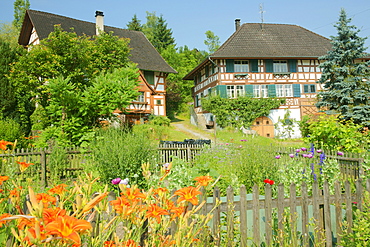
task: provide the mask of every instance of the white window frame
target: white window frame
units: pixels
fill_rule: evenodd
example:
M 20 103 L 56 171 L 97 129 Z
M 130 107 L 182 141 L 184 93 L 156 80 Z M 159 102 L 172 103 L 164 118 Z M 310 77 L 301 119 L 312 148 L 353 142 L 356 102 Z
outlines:
M 234 63 L 234 72 L 249 72 L 249 61 L 247 60 L 235 60 Z
M 235 98 L 246 95 L 245 94 L 245 92 L 244 85 L 227 85 L 226 89 L 227 93 L 227 97 L 230 98 Z
M 293 97 L 293 85 L 291 84 L 277 84 L 276 87 L 276 97 Z
M 138 92 L 141 94 L 138 95 L 137 102 L 145 102 L 145 97 L 144 92 Z
M 253 85 L 253 97 L 258 98 L 268 98 L 268 85 Z
M 288 72 L 288 65 L 287 60 L 273 60 L 273 72 L 276 73 L 284 73 Z
M 303 92 L 306 93 L 316 93 L 316 85 L 314 84 L 304 84 L 303 87 Z M 306 85 L 308 88 L 308 90 L 305 90 Z M 312 90 L 313 89 L 315 90 Z

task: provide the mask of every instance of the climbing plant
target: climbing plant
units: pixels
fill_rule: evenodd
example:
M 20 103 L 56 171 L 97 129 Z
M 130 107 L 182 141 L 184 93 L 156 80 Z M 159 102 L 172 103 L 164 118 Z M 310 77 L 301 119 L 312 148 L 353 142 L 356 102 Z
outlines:
M 285 101 L 284 99 L 268 98 L 262 98 L 240 97 L 233 99 L 223 98 L 218 95 L 207 97 L 202 99 L 201 102 L 203 110 L 211 113 L 216 116 L 217 125 L 223 128 L 228 126 L 237 127 L 249 127 L 253 122 L 256 118 L 269 115 L 271 109 L 278 108 Z

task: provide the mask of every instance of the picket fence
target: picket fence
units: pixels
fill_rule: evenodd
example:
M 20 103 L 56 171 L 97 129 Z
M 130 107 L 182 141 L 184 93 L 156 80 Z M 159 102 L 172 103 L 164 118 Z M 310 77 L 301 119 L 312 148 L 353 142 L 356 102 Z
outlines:
M 220 244 L 222 228 L 220 225 L 222 212 L 226 217 L 226 246 L 233 246 L 235 227 L 235 215 L 239 217 L 238 230 L 240 233 L 240 246 L 260 246 L 263 242 L 265 246 L 270 246 L 278 241 L 280 235 L 297 236 L 297 238 L 291 240 L 292 246 L 312 246 L 313 242 L 320 242 L 325 241 L 327 247 L 333 246 L 340 241 L 341 235 L 343 231 L 344 218 L 348 224 L 347 231 L 351 231 L 351 227 L 353 223 L 353 205 L 362 211 L 363 207 L 363 201 L 364 191 L 370 191 L 370 179 L 364 185 L 362 180 L 356 180 L 356 190 L 351 190 L 351 184 L 347 181 L 342 184 L 337 180 L 331 190 L 328 183 L 324 181 L 323 188 L 319 188 L 318 182 L 314 182 L 312 186 L 312 191 L 309 190 L 307 184 L 301 183 L 299 191 L 295 184 L 290 185 L 288 198 L 284 193 L 284 184 L 277 185 L 277 196 L 273 198 L 272 195 L 274 186 L 266 185 L 264 194 L 261 198 L 257 184 L 253 188 L 253 194 L 247 195 L 245 186 L 240 186 L 240 196 L 236 202 L 232 186 L 227 189 L 227 195 L 220 206 L 216 208 L 213 213 L 213 223 L 212 228 L 216 244 Z M 213 196 L 212 201 L 207 200 L 206 206 L 202 212 L 207 214 L 216 204 L 216 200 L 220 198 L 220 192 L 216 187 L 213 192 Z M 286 232 L 286 224 L 289 224 L 290 232 Z M 319 232 L 325 232 L 324 236 L 320 235 Z M 314 222 L 315 227 L 311 226 Z

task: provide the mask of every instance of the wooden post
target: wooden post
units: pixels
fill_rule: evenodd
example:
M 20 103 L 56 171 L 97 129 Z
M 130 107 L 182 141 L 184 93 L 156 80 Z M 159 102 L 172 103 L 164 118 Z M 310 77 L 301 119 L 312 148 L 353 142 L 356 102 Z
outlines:
M 325 231 L 326 243 L 326 247 L 332 247 L 332 239 L 331 222 L 330 200 L 329 202 L 330 195 L 329 190 L 329 185 L 327 181 L 325 181 L 324 184 L 324 215 Z
M 272 219 L 272 191 L 271 186 L 270 184 L 266 184 L 265 187 L 265 215 L 266 223 L 265 221 L 266 240 L 266 246 L 271 246 L 272 242 L 272 230 L 273 226 Z
M 342 221 L 342 210 L 341 191 L 341 187 L 339 181 L 336 181 L 334 187 L 335 185 L 335 192 L 334 197 L 335 203 L 335 207 L 336 217 L 335 215 L 336 221 L 335 219 L 336 225 L 337 243 L 339 243 L 341 239 L 342 231 L 341 223 Z
M 260 246 L 260 224 L 259 205 L 259 187 L 255 184 L 252 189 L 253 193 L 253 241 L 256 246 Z
M 213 215 L 213 232 L 215 239 L 215 246 L 219 246 L 220 244 L 220 215 L 221 211 L 220 208 L 220 204 L 219 206 L 215 208 Z M 220 192 L 218 187 L 216 187 L 214 188 L 213 199 L 213 206 L 215 207 L 216 204 L 219 199 L 220 201 Z
M 241 243 L 240 247 L 246 247 L 247 245 L 247 201 L 246 194 L 247 194 L 245 185 L 242 185 L 240 188 L 240 231 Z
M 304 247 L 308 247 L 309 245 L 309 240 L 308 221 L 308 200 L 307 185 L 304 181 L 302 184 L 301 190 L 302 196 L 302 229 L 303 241 L 303 245 Z
M 47 175 L 46 158 L 46 154 L 45 149 L 41 149 L 40 163 L 41 165 L 41 175 L 42 185 L 45 189 L 47 186 Z
M 291 230 L 292 242 L 292 246 L 297 246 L 298 242 L 297 235 L 297 220 L 298 220 L 296 207 L 297 203 L 296 192 L 296 186 L 293 182 L 290 186 L 290 208 L 291 226 Z
M 227 245 L 225 246 L 230 247 L 234 246 L 233 245 L 234 237 L 234 196 L 233 187 L 229 186 L 228 185 L 227 192 Z

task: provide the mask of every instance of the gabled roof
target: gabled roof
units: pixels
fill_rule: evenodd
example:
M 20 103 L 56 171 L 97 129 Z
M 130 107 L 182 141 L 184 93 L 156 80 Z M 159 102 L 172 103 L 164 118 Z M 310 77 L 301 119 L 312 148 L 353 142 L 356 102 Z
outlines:
M 72 27 L 77 35 L 83 35 L 92 36 L 96 34 L 96 25 L 95 23 L 78 20 L 67 17 L 44 12 L 32 10 L 27 10 L 19 38 L 19 44 L 27 46 L 31 35 L 32 29 L 34 27 L 40 40 L 47 38 L 50 33 L 54 31 L 54 25 L 58 25 L 60 24 L 64 31 L 69 31 Z M 130 60 L 138 64 L 138 68 L 142 70 L 156 71 L 170 73 L 177 73 L 172 67 L 168 65 L 158 52 L 145 36 L 142 32 L 123 29 L 108 26 L 104 26 L 104 31 L 108 32 L 112 32 L 116 35 L 123 38 L 129 38 L 130 40 L 129 46 L 132 48 L 131 53 Z
M 232 59 L 287 59 L 291 58 L 304 59 L 317 58 L 326 54 L 332 47 L 331 40 L 317 34 L 299 26 L 286 24 L 277 24 L 245 23 L 240 26 L 217 51 L 212 54 L 183 78 L 186 80 L 190 80 L 194 78 L 194 73 L 206 63 L 208 59 L 223 59 L 227 58 Z
M 293 58 L 316 58 L 326 54 L 328 50 L 330 50 L 332 46 L 329 39 L 296 25 L 280 24 L 271 24 L 245 23 L 238 28 L 230 37 L 211 57 L 237 57 L 260 58 L 274 58 L 278 57 Z

